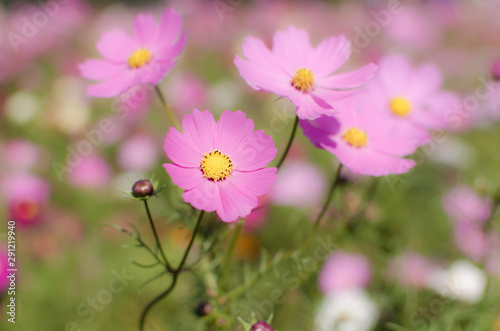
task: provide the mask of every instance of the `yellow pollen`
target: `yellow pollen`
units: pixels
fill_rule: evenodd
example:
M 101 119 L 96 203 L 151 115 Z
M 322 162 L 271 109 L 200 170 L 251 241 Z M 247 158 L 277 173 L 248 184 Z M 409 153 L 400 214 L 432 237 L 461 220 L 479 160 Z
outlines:
M 314 75 L 312 71 L 308 69 L 304 68 L 299 68 L 293 77 L 291 83 L 291 85 L 301 92 L 308 92 L 312 90 L 314 86 Z
M 409 102 L 404 98 L 400 97 L 396 97 L 395 99 L 394 97 L 390 103 L 390 108 L 393 113 L 399 116 L 405 116 L 410 112 L 411 106 Z
M 348 144 L 353 147 L 358 148 L 364 147 L 367 143 L 367 136 L 365 132 L 356 128 L 350 128 L 342 137 L 344 141 Z
M 151 60 L 152 56 L 152 55 L 147 49 L 143 48 L 142 48 L 138 50 L 137 50 L 129 57 L 128 62 L 130 68 L 136 68 L 141 67 L 145 65 Z
M 232 161 L 228 155 L 222 153 L 217 149 L 205 154 L 201 160 L 200 167 L 203 173 L 203 177 L 207 178 L 214 181 L 220 181 L 230 177 L 231 172 L 234 168 Z

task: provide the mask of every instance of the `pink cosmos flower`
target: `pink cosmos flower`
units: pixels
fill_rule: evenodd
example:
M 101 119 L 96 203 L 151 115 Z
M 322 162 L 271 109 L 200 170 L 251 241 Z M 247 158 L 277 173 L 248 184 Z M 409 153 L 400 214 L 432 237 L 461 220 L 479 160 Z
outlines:
M 297 115 L 302 119 L 314 119 L 324 115 L 332 115 L 334 107 L 331 103 L 361 92 L 358 88 L 365 84 L 374 74 L 377 67 L 373 64 L 369 64 L 359 69 L 346 73 L 331 75 L 346 62 L 350 54 L 350 43 L 342 36 L 328 38 L 315 47 L 311 46 L 308 35 L 305 30 L 289 27 L 284 31 L 279 31 L 274 35 L 272 51 L 267 48 L 262 40 L 249 36 L 242 45 L 243 53 L 248 61 L 243 60 L 237 55 L 234 61 L 239 70 L 240 74 L 251 87 L 257 90 L 268 91 L 287 98 L 297 107 Z
M 153 16 L 149 14 L 142 14 L 136 17 L 134 24 L 133 38 L 120 30 L 114 30 L 105 33 L 97 45 L 97 49 L 104 59 L 90 59 L 79 66 L 82 76 L 88 79 L 102 82 L 87 87 L 87 95 L 97 97 L 114 97 L 123 93 L 133 86 L 150 83 L 154 85 L 158 84 L 175 64 L 175 58 L 181 53 L 186 41 L 186 34 L 185 30 L 178 39 L 182 24 L 180 15 L 171 9 L 162 14 L 161 22 L 159 26 Z
M 427 130 L 442 129 L 447 125 L 447 117 L 459 109 L 460 102 L 458 96 L 451 92 L 442 91 L 443 76 L 435 65 L 428 63 L 422 64 L 414 69 L 409 60 L 399 55 L 391 55 L 381 59 L 379 63 L 379 69 L 373 80 L 368 85 L 370 92 L 369 98 L 374 110 L 381 116 L 396 122 L 399 130 L 418 139 L 420 144 L 426 143 L 430 136 Z
M 330 255 L 319 273 L 318 283 L 322 293 L 326 294 L 337 293 L 347 289 L 362 288 L 366 287 L 369 283 L 371 279 L 371 267 L 369 262 L 363 255 L 359 254 L 348 253 L 341 251 L 335 251 Z
M 443 207 L 448 216 L 456 222 L 462 222 L 482 224 L 488 219 L 491 213 L 492 203 L 491 199 L 488 197 L 482 197 L 472 189 L 466 186 L 462 186 L 452 189 L 443 200 Z
M 50 187 L 48 183 L 41 178 L 28 174 L 19 174 L 6 178 L 1 187 L 7 206 L 9 217 L 17 221 L 18 225 L 27 226 L 35 224 L 42 219 L 44 209 L 48 202 L 50 194 Z
M 223 112 L 217 124 L 212 114 L 207 110 L 201 112 L 195 108 L 192 115 L 185 115 L 182 124 L 183 133 L 172 127 L 166 137 L 164 148 L 167 155 L 173 163 L 163 165 L 175 184 L 185 190 L 183 194 L 183 199 L 195 208 L 209 212 L 216 211 L 223 222 L 232 222 L 249 214 L 258 204 L 257 197 L 265 194 L 276 179 L 276 168 L 265 168 L 277 153 L 273 140 L 261 130 L 254 131 L 254 122 L 246 117 L 245 113 L 238 111 L 234 112 L 228 111 Z
M 380 116 L 366 101 L 365 97 L 356 96 L 337 103 L 337 109 L 341 112 L 334 117 L 324 116 L 313 121 L 299 121 L 304 133 L 316 147 L 325 149 L 337 156 L 340 162 L 351 169 L 353 173 L 362 175 L 381 176 L 392 174 L 400 174 L 408 172 L 416 163 L 412 160 L 401 157 L 411 154 L 417 147 L 414 139 L 395 129 L 394 123 Z
M 476 262 L 480 262 L 486 255 L 490 249 L 489 244 L 488 236 L 478 224 L 474 224 L 469 222 L 460 221 L 455 224 L 454 232 L 455 240 L 458 249 L 466 256 L 472 260 Z

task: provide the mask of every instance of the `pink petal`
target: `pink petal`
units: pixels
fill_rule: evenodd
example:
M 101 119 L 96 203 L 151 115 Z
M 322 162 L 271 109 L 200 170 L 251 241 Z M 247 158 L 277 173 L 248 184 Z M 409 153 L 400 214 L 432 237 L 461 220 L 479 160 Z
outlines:
M 282 71 L 276 58 L 272 52 L 267 48 L 263 41 L 257 38 L 251 36 L 247 36 L 245 41 L 242 45 L 243 54 L 248 61 L 255 65 L 257 65 L 271 71 L 278 72 Z M 285 74 L 285 71 L 282 72 Z
M 159 36 L 159 42 L 164 43 L 169 45 L 176 39 L 179 34 L 181 30 L 182 24 L 182 18 L 174 9 L 170 9 L 162 14 L 160 25 Z
M 354 148 L 340 141 L 335 149 L 327 148 L 325 145 L 325 148 L 333 153 L 338 157 L 339 161 L 352 170 L 354 174 L 377 176 L 385 176 L 391 174 L 400 174 L 408 172 L 411 168 L 415 166 L 415 162 L 412 160 L 391 156 L 383 153 L 379 153 L 368 148 Z
M 365 84 L 375 75 L 377 68 L 375 64 L 371 63 L 356 70 L 345 73 L 333 75 L 322 79 L 317 81 L 316 85 L 324 88 L 335 89 L 344 89 L 357 87 L 361 86 Z
M 240 74 L 249 86 L 257 90 L 263 90 L 285 96 L 294 88 L 291 85 L 291 76 L 289 76 L 281 69 L 277 67 L 273 69 L 267 69 L 264 67 L 254 63 L 245 61 L 236 55 L 234 62 L 239 71 Z
M 343 35 L 326 39 L 316 46 L 314 50 L 314 55 L 310 61 L 310 66 L 315 75 L 315 77 L 320 79 L 331 74 L 344 64 L 350 55 L 350 43 Z
M 406 156 L 411 154 L 417 149 L 418 145 L 416 139 L 407 138 L 407 137 L 399 135 L 393 135 L 389 133 L 384 139 L 370 140 L 370 146 L 374 151 L 391 155 L 398 156 Z
M 297 107 L 297 115 L 300 119 L 307 120 L 313 120 L 324 115 L 332 116 L 336 113 L 332 106 L 328 104 L 320 98 L 315 98 L 315 95 L 310 93 L 302 93 L 298 92 L 298 98 L 292 101 Z
M 165 140 L 164 149 L 169 159 L 176 164 L 185 167 L 198 167 L 205 151 L 201 150 L 200 147 L 188 139 L 185 135 L 181 134 L 178 130 L 172 127 L 167 135 Z
M 149 84 L 156 85 L 162 81 L 166 75 L 175 64 L 175 62 L 158 62 L 155 60 L 142 67 L 133 69 L 136 74 L 135 77 L 134 85 Z
M 111 61 L 114 61 L 118 63 L 125 63 L 135 50 L 139 49 L 139 45 L 128 35 L 124 32 L 120 30 L 112 30 L 103 34 L 100 40 L 97 45 L 97 48 L 100 54 L 105 58 Z
M 328 89 L 317 87 L 311 92 L 312 95 L 328 102 L 334 102 L 339 101 L 351 96 L 361 93 L 367 93 L 367 89 L 360 89 L 336 90 Z
M 198 168 L 186 168 L 173 164 L 163 164 L 166 171 L 170 176 L 174 184 L 185 190 L 190 190 L 200 185 L 202 181 L 207 179 L 204 179 L 201 170 Z
M 102 80 L 106 80 L 111 78 L 119 74 L 125 70 L 124 65 L 112 63 L 101 59 L 88 59 L 83 63 L 78 66 L 80 70 L 81 75 L 85 78 L 98 81 Z
M 134 73 L 128 70 L 126 70 L 121 74 L 109 80 L 95 84 L 89 85 L 86 90 L 87 97 L 88 96 L 106 98 L 115 97 L 125 92 L 129 88 L 134 85 Z
M 277 173 L 277 168 L 266 168 L 254 171 L 245 172 L 237 171 L 233 171 L 231 175 L 231 181 L 233 185 L 237 187 L 240 191 L 252 196 L 256 196 L 257 197 L 263 195 L 268 192 L 271 185 L 274 184 L 277 178 L 276 171 Z
M 134 28 L 133 30 L 135 39 L 140 41 L 141 45 L 145 46 L 149 48 L 153 48 L 157 47 L 159 31 L 157 23 L 154 17 L 150 14 L 139 14 L 134 21 Z
M 197 148 L 205 153 L 220 147 L 214 144 L 214 139 L 216 127 L 216 123 L 212 114 L 207 110 L 201 112 L 197 109 L 194 109 L 192 114 L 185 115 L 182 123 L 183 133 L 190 145 L 199 147 Z
M 232 155 L 240 143 L 241 143 L 254 131 L 254 123 L 251 119 L 247 119 L 245 113 L 240 111 L 231 112 L 230 110 L 225 110 L 222 114 L 217 124 L 215 132 L 214 141 L 216 148 L 222 151 L 223 153 Z
M 298 68 L 307 66 L 309 57 L 313 50 L 310 44 L 308 35 L 306 31 L 302 29 L 298 29 L 290 26 L 284 31 L 279 31 L 275 33 L 273 40 L 273 52 L 278 60 L 279 59 L 283 67 L 292 78 Z
M 234 150 L 231 154 L 232 160 L 237 170 L 246 171 L 250 171 L 263 168 L 269 164 L 275 157 L 277 153 L 277 149 L 275 148 L 273 139 L 268 135 L 265 134 L 263 130 L 257 130 L 245 138 Z
M 157 61 L 170 61 L 178 57 L 182 51 L 186 43 L 187 33 L 188 32 L 184 31 L 177 42 L 173 44 L 169 44 L 158 51 L 157 57 Z
M 205 179 L 203 179 L 200 184 L 196 187 L 190 190 L 185 191 L 182 196 L 185 202 L 190 203 L 194 208 L 208 212 L 214 211 L 218 208 L 219 204 L 219 183 Z
M 218 183 L 219 191 L 219 201 L 216 212 L 223 222 L 233 222 L 239 219 L 238 218 L 247 216 L 258 204 L 257 198 L 256 197 L 242 192 L 234 185 L 230 179 Z

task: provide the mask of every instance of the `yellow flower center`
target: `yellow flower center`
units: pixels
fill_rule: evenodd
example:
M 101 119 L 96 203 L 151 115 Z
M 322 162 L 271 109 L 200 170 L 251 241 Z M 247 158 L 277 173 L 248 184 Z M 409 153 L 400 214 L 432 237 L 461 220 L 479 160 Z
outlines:
M 312 71 L 308 69 L 304 68 L 299 68 L 293 77 L 291 83 L 291 85 L 301 92 L 308 92 L 312 90 L 314 86 L 314 75 Z
M 367 136 L 365 132 L 356 128 L 350 128 L 342 137 L 345 142 L 351 146 L 356 148 L 360 148 L 366 145 L 367 143 Z
M 141 67 L 145 65 L 151 60 L 152 56 L 152 55 L 147 49 L 143 48 L 142 48 L 138 50 L 137 50 L 130 56 L 128 60 L 128 64 L 130 68 L 136 68 Z
M 411 108 L 411 106 L 409 102 L 404 98 L 400 97 L 395 97 L 397 98 L 392 99 L 390 103 L 390 108 L 393 113 L 399 116 L 405 116 L 410 112 Z
M 222 153 L 217 149 L 204 154 L 201 160 L 200 167 L 203 173 L 203 177 L 207 178 L 214 181 L 220 181 L 230 177 L 231 172 L 234 168 L 232 161 L 228 155 Z

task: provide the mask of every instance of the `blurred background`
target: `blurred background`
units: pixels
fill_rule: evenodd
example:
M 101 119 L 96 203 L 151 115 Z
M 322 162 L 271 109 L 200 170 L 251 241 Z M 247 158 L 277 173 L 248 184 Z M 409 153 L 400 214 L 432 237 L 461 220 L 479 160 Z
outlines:
M 5 256 L 9 219 L 16 218 L 17 306 L 16 326 L 7 321 L 6 306 L 10 297 L 2 286 L 0 330 L 136 330 L 141 309 L 170 283 L 167 275 L 143 286 L 161 270 L 140 268 L 132 262 L 151 263 L 151 258 L 127 236 L 112 226 L 137 227 L 146 241 L 153 242 L 142 203 L 127 195 L 136 179 L 154 178 L 164 190 L 149 202 L 161 237 L 171 259 L 178 262 L 195 224 L 184 218 L 193 211 L 180 200 L 181 191 L 175 187 L 161 165 L 168 161 L 162 147 L 170 123 L 151 89 L 134 88 L 116 99 L 97 99 L 84 96 L 88 81 L 80 77 L 77 66 L 87 58 L 99 57 L 95 46 L 103 32 L 116 28 L 130 32 L 135 15 L 144 11 L 158 16 L 169 7 L 180 13 L 189 38 L 179 61 L 159 86 L 179 119 L 194 108 L 210 109 L 216 118 L 224 109 L 242 110 L 274 139 L 280 155 L 290 134 L 295 111 L 287 100 L 250 89 L 232 62 L 246 36 L 254 35 L 270 45 L 273 33 L 290 25 L 307 29 L 314 45 L 330 35 L 344 34 L 352 42 L 353 54 L 344 69 L 354 68 L 390 53 L 401 53 L 416 63 L 433 62 L 444 72 L 444 87 L 463 96 L 463 109 L 453 126 L 415 154 L 418 166 L 408 175 L 373 179 L 342 172 L 343 182 L 324 221 L 319 240 L 300 258 L 286 262 L 262 276 L 256 286 L 239 298 L 226 303 L 213 300 L 209 282 L 218 274 L 234 225 L 223 224 L 214 217 L 206 222 L 189 262 L 195 264 L 194 273 L 186 272 L 172 296 L 153 309 L 148 323 L 150 330 L 243 330 L 235 316 L 250 321 L 252 311 L 262 320 L 274 311 L 273 326 L 278 330 L 313 330 L 326 294 L 317 281 L 325 260 L 313 257 L 315 247 L 358 254 L 369 264 L 368 279 L 363 287 L 377 311 L 373 330 L 500 330 L 499 286 L 498 281 L 500 248 L 494 239 L 499 226 L 494 223 L 488 231 L 458 227 L 455 214 L 445 206 L 464 205 L 474 211 L 495 205 L 490 199 L 500 186 L 499 166 L 500 68 L 495 61 L 500 60 L 500 3 L 494 0 L 360 1 L 116 1 L 55 0 L 30 2 L 2 1 L 0 8 L 0 199 L 0 255 Z M 238 242 L 228 281 L 230 289 L 256 274 L 262 259 L 301 244 L 322 204 L 337 161 L 332 154 L 314 148 L 300 132 L 271 192 L 261 199 L 261 207 L 247 220 Z M 476 292 L 462 298 L 469 287 L 450 298 L 435 277 L 456 270 Z M 363 306 L 341 308 L 340 316 L 362 315 Z M 207 301 L 213 311 L 202 318 L 196 308 Z M 214 245 L 208 258 L 196 259 L 207 246 Z M 0 262 L 0 276 L 6 269 L 5 259 Z

